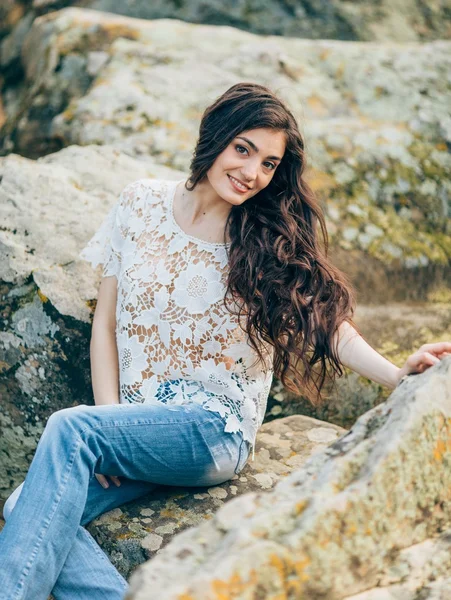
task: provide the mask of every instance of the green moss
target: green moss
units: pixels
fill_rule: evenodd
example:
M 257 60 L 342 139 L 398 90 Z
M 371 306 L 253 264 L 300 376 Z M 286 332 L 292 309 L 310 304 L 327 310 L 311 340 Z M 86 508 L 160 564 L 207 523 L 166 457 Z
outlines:
M 412 164 L 381 154 L 380 161 L 364 163 L 354 156 L 353 178 L 345 184 L 338 183 L 319 193 L 325 203 L 334 202 L 345 218 L 331 236 L 332 240 L 349 249 L 362 249 L 375 258 L 387 264 L 409 258 L 418 259 L 422 265 L 429 263 L 447 265 L 451 259 L 451 224 L 445 212 L 441 195 L 438 191 L 450 178 L 449 159 L 444 148 L 416 138 L 405 151 Z M 359 237 L 351 241 L 343 240 L 343 231 L 352 226 L 363 232 L 368 223 L 374 224 L 386 234 L 366 242 L 364 247 Z M 355 205 L 362 209 L 362 215 L 349 213 L 346 208 L 351 205 Z M 345 157 L 335 156 L 336 160 L 334 167 L 334 172 Z M 344 168 L 349 169 L 349 164 L 343 163 Z M 379 190 L 376 182 L 380 182 Z

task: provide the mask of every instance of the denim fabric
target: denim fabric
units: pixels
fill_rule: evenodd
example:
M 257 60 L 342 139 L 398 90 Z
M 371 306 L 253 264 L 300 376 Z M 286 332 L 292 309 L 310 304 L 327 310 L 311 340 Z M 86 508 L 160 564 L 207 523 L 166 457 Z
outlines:
M 5 525 L 0 535 L 0 600 L 46 600 L 51 592 L 57 600 L 118 600 L 124 597 L 128 585 L 84 526 L 100 514 L 151 492 L 157 485 L 214 486 L 230 479 L 244 467 L 249 453 L 249 444 L 243 440 L 241 433 L 224 433 L 225 420 L 218 413 L 207 411 L 198 404 L 166 405 L 132 403 L 94 406 L 81 405 L 57 411 L 51 415 L 40 439 L 25 480 L 9 497 L 4 508 Z M 108 489 L 102 488 L 93 473 L 119 476 L 122 484 L 118 488 L 110 479 Z

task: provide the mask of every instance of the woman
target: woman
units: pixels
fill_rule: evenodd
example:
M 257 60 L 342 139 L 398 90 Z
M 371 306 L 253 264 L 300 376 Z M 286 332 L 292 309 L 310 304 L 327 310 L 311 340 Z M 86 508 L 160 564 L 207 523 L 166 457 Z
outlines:
M 24 483 L 9 497 L 4 509 L 6 524 L 0 536 L 1 571 L 0 599 L 11 600 L 45 600 L 51 591 L 57 600 L 122 598 L 127 584 L 83 526 L 101 513 L 146 494 L 159 484 L 197 486 L 215 485 L 228 480 L 243 469 L 263 419 L 273 373 L 290 389 L 318 400 L 329 365 L 333 376 L 342 374 L 342 365 L 393 389 L 405 374 L 424 371 L 451 350 L 451 343 L 423 345 L 400 369 L 375 352 L 353 328 L 354 294 L 348 281 L 327 259 L 327 236 L 322 212 L 304 178 L 305 162 L 304 143 L 292 113 L 267 87 L 242 82 L 231 87 L 204 112 L 188 179 L 177 182 L 145 178 L 127 185 L 105 222 L 80 255 L 95 264 L 104 264 L 93 323 L 91 345 L 92 382 L 96 406 L 80 405 L 55 412 L 48 420 Z M 326 247 L 322 250 L 317 230 L 319 223 Z

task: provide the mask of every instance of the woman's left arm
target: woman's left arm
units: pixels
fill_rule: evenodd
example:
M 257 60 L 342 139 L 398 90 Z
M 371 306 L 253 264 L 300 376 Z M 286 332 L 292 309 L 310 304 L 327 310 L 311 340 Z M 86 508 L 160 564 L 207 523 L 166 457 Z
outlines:
M 440 342 L 422 345 L 417 351 L 409 356 L 404 364 L 400 369 L 373 349 L 354 328 L 351 324 L 345 321 L 340 326 L 334 339 L 337 344 L 337 354 L 342 364 L 363 376 L 375 382 L 394 389 L 404 376 L 413 373 L 421 373 L 431 366 L 439 362 L 443 357 L 451 352 L 451 342 Z

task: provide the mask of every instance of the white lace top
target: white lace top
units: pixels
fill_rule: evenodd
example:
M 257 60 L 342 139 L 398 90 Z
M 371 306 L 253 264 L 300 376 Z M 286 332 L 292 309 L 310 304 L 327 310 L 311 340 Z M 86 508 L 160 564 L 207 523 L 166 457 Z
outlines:
M 252 461 L 257 431 L 263 422 L 273 374 L 272 368 L 273 350 L 269 345 L 263 346 L 267 368 L 258 361 L 258 355 L 247 341 L 247 336 L 238 323 L 238 317 L 231 314 L 223 304 L 228 264 L 226 251 L 228 244 L 207 242 L 185 233 L 175 220 L 172 205 L 178 181 L 158 179 L 140 179 L 127 185 L 99 229 L 79 255 L 94 266 L 103 264 L 103 276 L 117 276 L 116 334 L 120 376 L 120 402 L 167 403 L 181 404 L 194 401 L 225 418 L 225 432 L 240 432 L 253 447 Z M 169 382 L 165 396 L 158 395 L 163 382 Z

